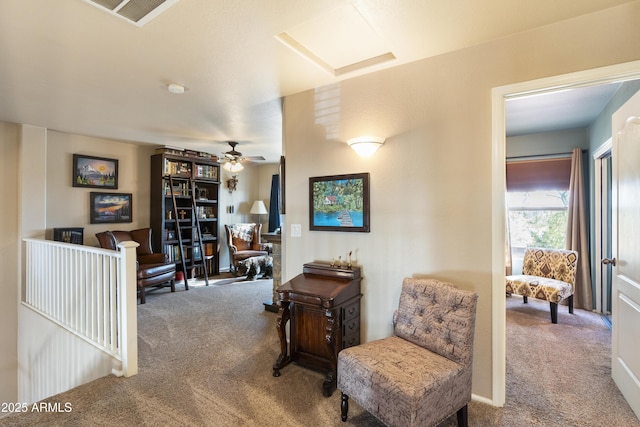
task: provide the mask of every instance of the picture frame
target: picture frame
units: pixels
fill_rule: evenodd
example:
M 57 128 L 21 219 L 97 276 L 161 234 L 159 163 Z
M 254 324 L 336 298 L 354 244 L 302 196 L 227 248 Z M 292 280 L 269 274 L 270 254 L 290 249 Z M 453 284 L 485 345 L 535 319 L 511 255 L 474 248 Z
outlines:
M 132 193 L 90 192 L 90 224 L 132 223 Z
M 309 218 L 310 230 L 325 231 L 370 232 L 370 206 L 369 183 L 369 173 L 350 174 L 316 177 L 309 178 Z
M 100 188 L 105 189 L 118 189 L 118 160 L 114 159 L 91 156 L 79 154 L 73 154 L 73 168 L 72 187 Z

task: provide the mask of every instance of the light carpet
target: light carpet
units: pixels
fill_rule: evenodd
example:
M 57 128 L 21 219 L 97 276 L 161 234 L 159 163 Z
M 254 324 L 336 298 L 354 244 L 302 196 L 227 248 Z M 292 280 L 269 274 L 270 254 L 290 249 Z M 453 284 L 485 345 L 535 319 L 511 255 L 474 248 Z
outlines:
M 326 399 L 321 392 L 322 374 L 292 364 L 284 368 L 280 377 L 272 377 L 272 367 L 280 350 L 275 324 L 278 314 L 265 311 L 262 303 L 271 299 L 272 280 L 232 281 L 227 280 L 206 286 L 192 285 L 188 292 L 181 287 L 173 294 L 162 290 L 148 295 L 146 304 L 138 306 L 139 330 L 139 374 L 129 378 L 105 377 L 50 398 L 47 402 L 71 402 L 73 410 L 68 413 L 36 413 L 16 414 L 0 419 L 0 424 L 8 426 L 278 426 L 382 426 L 377 420 L 351 400 L 348 423 L 340 422 L 340 392 Z M 570 316 L 561 306 L 557 326 L 550 323 L 547 303 L 532 300 L 525 306 L 518 297 L 507 298 L 507 403 L 502 409 L 473 401 L 469 407 L 470 426 L 640 426 L 639 422 L 622 397 L 610 377 L 610 334 L 598 315 L 581 310 Z M 455 416 L 444 422 L 441 427 L 455 426 Z

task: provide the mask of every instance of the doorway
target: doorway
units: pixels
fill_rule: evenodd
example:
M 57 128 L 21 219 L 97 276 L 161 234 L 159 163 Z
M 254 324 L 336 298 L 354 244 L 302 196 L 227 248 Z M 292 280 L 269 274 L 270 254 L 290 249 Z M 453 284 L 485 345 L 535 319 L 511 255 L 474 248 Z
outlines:
M 611 300 L 612 280 L 612 267 L 608 264 L 602 264 L 600 260 L 612 258 L 612 159 L 611 155 L 612 145 L 611 138 L 593 153 L 594 165 L 594 220 L 595 224 L 594 245 L 595 252 L 594 257 L 595 310 L 602 315 L 607 326 L 611 329 L 611 322 L 612 304 Z
M 506 100 L 527 95 L 540 94 L 554 91 L 588 86 L 605 83 L 628 81 L 640 78 L 640 61 L 633 62 L 600 68 L 494 88 L 492 92 L 492 231 L 492 337 L 492 382 L 493 386 L 492 405 L 503 406 L 505 402 L 506 372 L 506 328 L 504 288 L 505 272 L 505 234 L 506 226 L 505 199 L 505 159 L 506 125 L 505 120 Z

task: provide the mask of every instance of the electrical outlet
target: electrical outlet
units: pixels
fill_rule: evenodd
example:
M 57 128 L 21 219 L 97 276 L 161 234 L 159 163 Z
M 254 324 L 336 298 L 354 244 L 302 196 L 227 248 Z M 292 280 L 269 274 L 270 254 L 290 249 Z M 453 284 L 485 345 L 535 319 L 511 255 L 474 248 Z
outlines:
M 301 228 L 301 224 L 291 224 L 291 237 L 301 237 L 302 233 Z

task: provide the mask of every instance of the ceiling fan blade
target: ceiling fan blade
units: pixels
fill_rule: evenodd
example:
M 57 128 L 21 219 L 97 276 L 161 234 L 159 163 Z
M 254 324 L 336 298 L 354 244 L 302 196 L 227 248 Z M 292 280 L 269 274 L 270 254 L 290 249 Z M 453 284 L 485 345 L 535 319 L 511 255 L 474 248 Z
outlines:
M 262 161 L 266 159 L 262 156 L 244 156 L 243 158 L 248 160 L 251 161 Z

